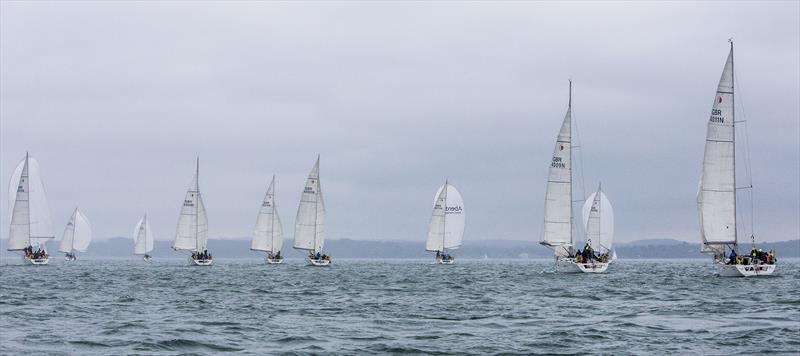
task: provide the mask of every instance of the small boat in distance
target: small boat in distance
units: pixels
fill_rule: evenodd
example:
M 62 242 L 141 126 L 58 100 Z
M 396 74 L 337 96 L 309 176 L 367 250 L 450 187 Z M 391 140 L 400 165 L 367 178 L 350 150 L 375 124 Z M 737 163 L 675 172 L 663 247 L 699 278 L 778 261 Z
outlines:
M 59 249 L 59 251 L 65 253 L 65 261 L 74 261 L 77 259 L 76 252 L 86 252 L 92 238 L 91 227 L 89 219 L 76 207 L 66 226 L 63 234 Z
M 190 259 L 191 264 L 199 266 L 210 266 L 213 261 L 211 254 L 207 251 L 208 229 L 208 221 L 206 212 L 199 187 L 199 157 L 196 164 L 196 171 L 191 184 L 185 196 L 182 206 L 178 223 L 177 231 L 173 245 L 173 249 L 178 250 L 187 250 L 192 252 Z
M 325 236 L 324 226 L 325 216 L 325 209 L 319 177 L 319 165 L 320 159 L 318 155 L 317 160 L 308 177 L 303 191 L 301 197 L 295 221 L 294 238 L 294 243 L 293 248 L 308 251 L 307 261 L 310 265 L 320 267 L 329 266 L 331 262 L 331 256 L 322 253 Z
M 454 264 L 454 257 L 447 253 L 447 249 L 456 249 L 461 246 L 463 238 L 465 223 L 465 216 L 463 199 L 459 191 L 446 180 L 445 184 L 438 189 L 434 198 L 432 216 L 429 224 L 428 237 L 426 243 L 426 250 L 432 252 L 436 252 L 435 260 L 437 264 Z
M 710 253 L 720 275 L 726 277 L 740 277 L 770 275 L 776 270 L 776 260 L 774 251 L 767 253 L 756 248 L 752 220 L 750 220 L 751 242 L 751 252 L 744 255 L 739 252 L 737 221 L 737 189 L 748 189 L 752 200 L 752 182 L 737 187 L 736 160 L 736 127 L 734 97 L 734 66 L 733 43 L 730 39 L 730 49 L 713 102 L 711 114 L 707 124 L 707 132 L 702 170 L 697 198 L 700 226 L 701 252 Z M 726 258 L 726 249 L 731 252 Z M 748 160 L 749 152 L 744 158 Z M 751 180 L 748 175 L 745 180 Z
M 596 265 L 591 270 L 596 273 L 605 271 L 614 259 L 612 250 L 614 229 L 614 222 L 613 207 L 605 194 L 602 190 L 602 186 L 598 185 L 597 191 L 589 196 L 585 202 L 582 210 L 583 222 L 586 234 L 586 244 L 591 247 L 591 251 L 595 254 L 592 259 L 587 259 L 586 262 Z M 576 258 L 585 259 L 584 254 L 579 258 L 576 253 Z
M 154 238 L 146 213 L 137 224 L 133 233 L 134 247 L 134 255 L 143 255 L 143 260 L 149 262 L 152 257 L 148 254 L 154 249 Z
M 282 225 L 278 213 L 275 202 L 274 192 L 275 188 L 275 175 L 272 179 L 260 208 L 251 243 L 251 250 L 258 251 L 264 251 L 268 254 L 266 260 L 268 264 L 279 264 L 283 263 L 283 257 L 281 254 L 281 250 L 283 243 L 283 234 Z
M 54 237 L 49 209 L 39 167 L 38 162 L 26 152 L 25 158 L 19 163 L 12 174 L 9 195 L 9 201 L 11 205 L 11 215 L 7 250 L 12 251 L 23 251 L 23 260 L 35 265 L 45 265 L 49 263 L 49 255 L 46 248 L 46 242 Z

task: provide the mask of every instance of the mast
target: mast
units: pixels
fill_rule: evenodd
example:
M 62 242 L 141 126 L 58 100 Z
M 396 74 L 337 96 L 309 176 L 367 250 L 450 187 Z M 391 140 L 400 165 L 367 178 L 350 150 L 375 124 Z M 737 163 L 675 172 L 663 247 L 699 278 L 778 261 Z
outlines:
M 276 210 L 274 197 L 275 193 L 275 175 L 273 175 L 272 181 L 271 186 L 272 184 L 272 195 L 270 204 L 271 204 L 273 210 L 271 218 L 271 228 L 270 235 L 271 243 L 270 247 L 274 256 L 275 252 L 275 221 L 276 223 L 275 214 Z
M 319 194 L 319 190 L 321 185 L 319 181 L 319 172 L 318 168 L 319 166 L 320 154 L 318 154 L 317 163 L 316 161 L 317 170 L 316 185 L 315 189 L 314 222 L 314 242 L 313 249 L 314 253 L 320 252 L 322 251 L 316 251 L 317 240 L 318 220 L 319 198 L 318 199 Z
M 30 192 L 30 180 L 29 178 L 30 174 L 29 157 L 29 153 L 30 152 L 26 151 L 25 162 L 25 167 L 23 170 L 23 175 L 27 170 L 27 177 L 25 177 L 28 187 L 25 188 L 28 194 L 27 214 L 28 218 L 27 220 L 28 226 L 28 245 L 32 247 L 31 219 L 31 212 L 30 205 L 31 201 Z
M 571 79 L 569 79 L 569 92 L 568 107 L 568 111 L 570 118 L 570 147 L 569 174 L 570 178 L 569 197 L 570 231 L 570 245 L 568 253 L 572 255 L 575 249 L 574 226 L 574 219 L 572 210 L 573 198 L 573 191 L 572 187 L 573 175 L 573 153 L 571 129 L 572 125 L 571 123 L 572 119 L 571 117 L 572 83 Z
M 734 202 L 733 206 L 734 218 L 734 248 L 738 255 L 738 222 L 736 221 L 737 215 L 737 206 L 738 198 L 737 200 L 736 171 L 736 142 L 735 97 L 735 77 L 733 49 L 733 40 L 729 38 L 731 57 L 731 99 L 732 103 L 731 118 L 733 128 L 732 143 L 733 148 L 732 152 L 733 158 L 732 162 L 733 166 L 733 178 Z
M 444 254 L 446 245 L 446 225 L 447 203 L 447 194 L 448 184 L 448 180 L 447 178 L 445 184 L 443 188 L 444 192 L 443 217 L 442 232 L 442 254 Z
M 194 205 L 195 215 L 195 243 L 196 245 L 195 250 L 199 252 L 199 202 L 200 198 L 199 185 L 199 154 L 196 158 L 196 192 L 198 200 Z

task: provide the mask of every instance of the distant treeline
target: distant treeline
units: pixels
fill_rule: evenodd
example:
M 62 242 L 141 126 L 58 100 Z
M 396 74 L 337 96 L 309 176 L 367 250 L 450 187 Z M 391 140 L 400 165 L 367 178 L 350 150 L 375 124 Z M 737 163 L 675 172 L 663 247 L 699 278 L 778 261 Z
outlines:
M 417 242 L 401 241 L 367 241 L 343 239 L 326 241 L 325 250 L 336 258 L 431 258 L 432 254 L 424 250 L 424 241 Z M 466 239 L 463 247 L 452 252 L 459 258 L 546 258 L 552 257 L 552 251 L 534 241 L 486 240 L 471 241 Z M 627 243 L 617 244 L 615 248 L 619 258 L 709 258 L 699 252 L 699 244 L 693 244 L 675 240 L 665 240 L 643 240 Z M 123 238 L 113 238 L 108 240 L 93 242 L 86 253 L 79 253 L 79 256 L 102 257 L 121 257 L 132 256 L 133 243 L 131 239 Z M 215 257 L 234 258 L 260 257 L 264 255 L 249 250 L 250 242 L 246 240 L 209 240 L 209 248 Z M 758 244 L 764 250 L 776 249 L 778 257 L 800 257 L 800 239 L 795 240 Z M 171 249 L 171 241 L 156 241 L 153 256 L 163 258 L 182 256 Z M 292 242 L 287 239 L 284 244 L 284 253 L 287 258 L 303 257 L 304 253 L 291 248 Z M 0 240 L 0 259 L 17 257 L 5 249 L 6 240 Z M 57 252 L 57 243 L 51 242 L 48 246 L 52 254 Z M 749 250 L 750 243 L 742 243 L 743 251 Z

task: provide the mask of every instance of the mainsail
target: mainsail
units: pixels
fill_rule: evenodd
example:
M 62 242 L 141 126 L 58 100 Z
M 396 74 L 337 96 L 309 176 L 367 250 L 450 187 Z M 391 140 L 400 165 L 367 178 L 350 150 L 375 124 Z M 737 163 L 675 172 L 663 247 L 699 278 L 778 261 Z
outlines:
M 179 250 L 203 251 L 207 248 L 208 232 L 208 222 L 206 213 L 199 187 L 198 179 L 199 173 L 199 159 L 197 160 L 196 172 L 184 199 L 180 215 L 175 240 L 172 248 Z
M 325 209 L 319 178 L 319 155 L 315 164 L 308 176 L 304 190 L 301 197 L 295 222 L 294 237 L 294 248 L 299 249 L 313 251 L 314 253 L 322 251 L 325 235 L 324 231 Z
M 43 245 L 46 240 L 54 238 L 46 195 L 41 178 L 38 162 L 26 153 L 25 157 L 18 165 L 12 175 L 9 186 L 9 198 L 11 214 L 8 247 L 8 251 L 21 250 L 33 245 Z
M 583 222 L 586 229 L 586 236 L 587 240 L 594 251 L 610 251 L 613 245 L 614 223 L 613 207 L 599 185 L 598 190 L 590 195 L 585 202 L 582 210 Z
M 69 253 L 73 253 L 74 251 L 85 252 L 89 245 L 92 237 L 91 226 L 87 217 L 77 208 L 76 208 L 73 213 L 65 228 L 59 248 L 59 252 Z
M 275 252 L 281 251 L 283 240 L 283 233 L 282 226 L 275 204 L 274 189 L 275 191 L 275 178 L 274 175 L 268 188 L 260 209 L 255 227 L 251 244 L 251 249 L 260 251 Z
M 148 253 L 152 251 L 154 246 L 154 237 L 148 220 L 146 214 L 145 214 L 136 225 L 133 235 L 134 245 L 134 255 L 143 255 Z
M 429 225 L 428 238 L 426 244 L 426 250 L 431 251 L 443 251 L 446 249 L 457 249 L 462 243 L 465 225 L 465 218 L 463 198 L 458 190 L 447 182 L 439 188 L 434 197 L 432 217 Z
M 574 244 L 572 229 L 572 192 L 571 121 L 571 81 L 570 83 L 570 97 L 567 111 L 557 138 L 552 159 L 550 165 L 546 192 L 544 220 L 543 244 L 556 247 L 556 254 L 560 256 L 566 256 Z
M 736 244 L 736 200 L 735 177 L 735 149 L 734 100 L 733 47 L 731 43 L 731 48 L 719 82 L 708 123 L 702 173 L 698 198 L 698 205 L 701 229 L 702 250 L 720 252 L 725 244 Z

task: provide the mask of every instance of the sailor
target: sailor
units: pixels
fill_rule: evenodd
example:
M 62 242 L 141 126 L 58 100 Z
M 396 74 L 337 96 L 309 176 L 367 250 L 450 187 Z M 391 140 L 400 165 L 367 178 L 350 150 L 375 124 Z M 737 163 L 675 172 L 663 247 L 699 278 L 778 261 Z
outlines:
M 315 256 L 315 259 L 318 260 L 322 257 L 321 256 L 320 252 L 317 252 Z
M 768 264 L 774 264 L 775 262 L 775 251 L 773 248 L 769 253 Z
M 438 260 L 441 256 L 440 250 L 439 252 L 437 249 L 436 253 L 436 257 Z
M 278 259 L 279 259 L 283 258 L 281 257 L 281 253 L 279 250 L 275 257 Z
M 729 264 L 735 264 L 737 255 L 734 249 L 731 249 L 731 252 L 729 256 Z

